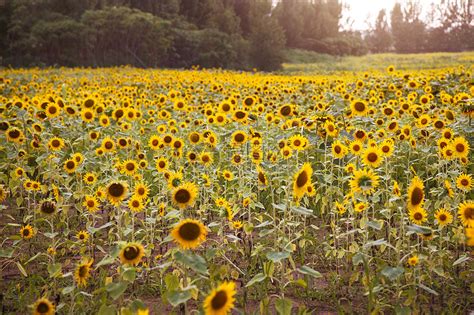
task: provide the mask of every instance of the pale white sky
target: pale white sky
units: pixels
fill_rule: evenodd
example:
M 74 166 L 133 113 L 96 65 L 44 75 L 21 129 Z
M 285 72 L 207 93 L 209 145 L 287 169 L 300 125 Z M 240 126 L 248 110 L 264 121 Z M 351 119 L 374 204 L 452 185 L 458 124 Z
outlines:
M 403 6 L 408 0 L 343 0 L 341 1 L 350 6 L 349 10 L 344 10 L 342 19 L 341 20 L 344 29 L 348 29 L 345 24 L 346 17 L 349 17 L 353 20 L 352 29 L 357 30 L 366 30 L 368 27 L 366 21 L 368 17 L 371 24 L 374 24 L 376 18 L 380 9 L 386 9 L 389 18 L 392 9 L 395 3 L 398 2 Z M 422 6 L 422 18 L 426 15 L 430 8 L 432 3 L 438 4 L 442 0 L 419 0 L 419 2 Z

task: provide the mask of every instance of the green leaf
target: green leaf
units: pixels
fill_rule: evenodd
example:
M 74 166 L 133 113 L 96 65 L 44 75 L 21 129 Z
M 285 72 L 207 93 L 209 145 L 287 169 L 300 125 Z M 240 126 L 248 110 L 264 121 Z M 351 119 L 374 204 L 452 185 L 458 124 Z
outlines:
M 190 268 L 195 271 L 202 274 L 208 274 L 207 266 L 206 262 L 204 258 L 196 254 L 190 253 L 184 253 L 180 251 L 179 251 L 174 254 L 174 258 L 179 262 Z
M 290 257 L 290 253 L 288 252 L 278 252 L 270 251 L 272 252 L 268 252 L 266 255 L 267 258 L 275 263 Z
M 192 294 L 190 290 L 186 290 L 188 291 L 175 291 L 167 292 L 166 297 L 167 301 L 174 307 L 189 300 L 192 296 Z
M 128 285 L 127 282 L 120 282 L 116 283 L 111 283 L 107 285 L 106 289 L 107 293 L 108 291 L 113 300 L 115 300 L 123 294 L 126 290 Z
M 286 205 L 284 204 L 272 204 L 273 207 L 279 210 L 284 211 L 286 210 Z
M 116 310 L 115 306 L 112 305 L 108 306 L 104 304 L 99 308 L 98 315 L 115 315 L 117 314 L 117 310 Z
M 5 258 L 11 258 L 14 252 L 14 249 L 12 248 L 10 249 L 0 249 L 0 257 Z
M 62 289 L 62 294 L 65 295 L 66 295 L 74 291 L 75 287 L 73 286 L 69 286 Z
M 136 272 L 135 268 L 130 268 L 126 270 L 125 270 L 122 275 L 123 279 L 127 281 L 131 282 L 135 281 L 136 277 Z
M 52 264 L 48 265 L 47 269 L 51 278 L 59 277 L 61 274 L 62 265 L 59 263 L 54 263 L 56 264 Z
M 432 294 L 438 296 L 439 294 L 435 291 L 432 289 L 428 287 L 423 284 L 419 283 L 421 284 L 418 284 L 419 287 Z
M 377 230 L 381 230 L 381 229 L 383 225 L 382 221 L 368 221 L 367 223 L 367 227 L 368 226 L 372 228 Z
M 456 260 L 453 264 L 453 266 L 455 266 L 459 264 L 461 264 L 469 260 L 470 258 L 466 255 L 464 255 L 462 256 Z
M 173 291 L 179 288 L 179 280 L 178 276 L 172 273 L 169 273 L 165 275 L 165 284 L 168 291 Z
M 407 230 L 413 232 L 423 234 L 427 234 L 433 231 L 430 229 L 432 228 L 420 226 L 415 224 L 412 225 L 408 225 L 407 228 Z
M 374 246 L 387 245 L 387 241 L 384 239 L 379 239 L 375 241 L 372 241 L 368 242 L 363 246 L 367 248 L 368 247 Z
M 246 287 L 249 287 L 256 283 L 258 283 L 266 279 L 266 276 L 262 273 L 258 273 L 247 283 Z
M 292 211 L 302 215 L 308 216 L 313 215 L 313 211 L 309 209 L 303 207 L 299 207 L 299 206 L 297 207 L 292 207 L 290 208 Z
M 22 265 L 18 262 L 16 262 L 16 264 L 20 272 L 24 277 L 28 277 L 28 275 L 26 271 Z
M 312 276 L 312 277 L 319 278 L 323 277 L 322 274 L 312 268 L 308 266 L 303 266 L 298 269 L 298 270 L 300 273 Z
M 362 263 L 363 263 L 364 259 L 363 254 L 359 252 L 355 254 L 352 258 L 352 262 L 354 266 L 356 266 Z
M 278 314 L 283 315 L 290 315 L 291 313 L 292 305 L 292 301 L 284 298 L 279 298 L 281 299 L 276 300 L 275 305 L 276 310 Z
M 404 273 L 404 268 L 400 267 L 392 267 L 386 266 L 381 272 L 382 275 L 386 277 L 392 281 L 395 280 Z
M 108 265 L 114 263 L 115 259 L 114 257 L 107 256 L 103 258 L 100 262 L 96 264 L 96 270 L 99 267 L 104 265 Z

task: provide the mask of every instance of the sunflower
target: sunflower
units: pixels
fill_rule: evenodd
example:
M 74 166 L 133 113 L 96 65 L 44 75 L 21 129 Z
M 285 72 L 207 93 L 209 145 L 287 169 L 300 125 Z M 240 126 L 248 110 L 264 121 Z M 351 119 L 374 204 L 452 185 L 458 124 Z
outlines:
M 473 181 L 471 176 L 470 174 L 466 174 L 462 173 L 464 174 L 459 175 L 456 180 L 456 185 L 459 189 L 463 191 L 468 192 L 472 189 L 473 185 Z
M 355 140 L 350 143 L 349 148 L 352 154 L 357 155 L 358 155 L 362 152 L 363 148 L 363 144 L 362 142 L 358 140 Z
M 199 132 L 194 131 L 189 134 L 188 137 L 190 143 L 195 145 L 199 143 L 201 143 L 200 142 L 202 138 Z
M 56 203 L 52 201 L 48 200 L 44 200 L 40 203 L 39 207 L 39 211 L 43 214 L 50 215 L 55 213 L 57 209 Z
M 162 172 L 166 171 L 168 168 L 168 164 L 169 164 L 168 160 L 164 157 L 161 157 L 156 160 L 156 167 L 157 171 Z
M 409 266 L 413 267 L 417 265 L 419 263 L 419 259 L 417 255 L 413 255 L 409 258 L 408 258 L 407 262 Z
M 466 157 L 468 156 L 470 148 L 469 145 L 468 141 L 463 137 L 457 137 L 453 140 L 452 145 L 453 149 L 454 147 L 454 152 L 455 156 L 459 158 Z
M 24 138 L 24 136 L 23 132 L 19 129 L 15 127 L 11 127 L 6 131 L 6 135 L 7 141 L 18 143 L 19 143 L 23 142 Z
M 205 298 L 203 306 L 206 315 L 224 315 L 230 313 L 230 312 L 234 306 L 235 298 L 236 291 L 234 282 L 224 282 L 216 288 L 212 290 L 210 294 Z
M 458 216 L 465 227 L 474 228 L 474 202 L 470 200 L 464 202 L 459 205 L 458 212 Z
M 394 145 L 392 141 L 386 140 L 380 145 L 380 150 L 383 156 L 388 157 L 389 157 L 393 154 L 394 150 Z
M 76 238 L 80 241 L 85 243 L 89 239 L 90 235 L 87 231 L 83 230 L 80 231 L 76 234 Z
M 115 147 L 115 142 L 109 137 L 107 137 L 102 140 L 101 148 L 102 148 L 105 153 L 114 151 Z
M 352 179 L 350 182 L 351 189 L 353 193 L 356 192 L 360 192 L 365 195 L 370 195 L 374 193 L 379 184 L 379 177 L 370 169 L 364 169 L 360 170 L 354 170 Z
M 99 203 L 96 197 L 92 195 L 86 195 L 84 200 L 83 205 L 90 213 L 93 213 L 97 211 L 98 209 Z
M 363 163 L 367 166 L 373 167 L 374 168 L 379 167 L 383 160 L 382 154 L 379 148 L 377 147 L 368 147 L 368 148 L 364 150 L 362 154 L 363 158 Z
M 244 110 L 236 110 L 233 114 L 233 120 L 237 122 L 243 123 L 244 125 L 247 121 L 248 117 L 248 112 Z
M 368 206 L 367 203 L 363 202 L 359 202 L 354 205 L 354 211 L 359 213 L 362 212 L 367 209 Z
M 213 162 L 213 157 L 211 152 L 203 152 L 199 155 L 199 159 L 201 163 L 205 166 L 208 166 L 212 164 Z
M 368 103 L 363 100 L 359 99 L 351 102 L 350 106 L 352 114 L 355 116 L 366 116 L 368 112 Z
M 106 190 L 107 198 L 111 204 L 118 206 L 122 200 L 125 199 L 127 193 L 128 187 L 126 183 L 118 181 L 113 181 L 107 186 Z
M 35 232 L 32 226 L 28 224 L 28 225 L 23 226 L 20 230 L 20 234 L 21 238 L 25 239 L 26 240 L 30 239 L 34 236 Z
M 94 110 L 86 108 L 81 111 L 81 117 L 84 122 L 92 122 L 94 120 L 95 116 Z
M 335 158 L 340 159 L 344 157 L 347 153 L 347 147 L 344 145 L 338 140 L 337 140 L 332 143 L 332 154 L 334 157 Z
M 139 167 L 137 162 L 134 160 L 129 159 L 124 161 L 123 162 L 121 166 L 122 166 L 121 172 L 125 174 L 131 176 L 135 175 L 136 172 Z
M 300 151 L 305 149 L 308 145 L 308 139 L 305 137 L 301 135 L 297 134 L 292 136 L 288 139 L 288 145 L 294 150 Z
M 410 185 L 408 189 L 407 200 L 407 206 L 409 211 L 414 210 L 423 206 L 424 200 L 424 185 L 423 183 L 418 176 L 415 176 L 412 180 Z
M 95 173 L 89 172 L 83 176 L 83 180 L 85 184 L 89 185 L 93 185 L 97 180 L 97 175 Z
M 174 189 L 172 193 L 172 199 L 173 203 L 181 209 L 188 207 L 193 207 L 196 197 L 198 193 L 198 187 L 194 183 L 188 182 L 184 182 Z
M 58 137 L 54 137 L 50 139 L 48 143 L 48 147 L 53 151 L 57 151 L 61 150 L 64 146 L 64 140 Z
M 259 166 L 257 166 L 257 170 L 258 186 L 262 188 L 266 187 L 268 184 L 267 176 L 266 175 L 263 169 Z
M 228 170 L 223 170 L 222 172 L 222 176 L 225 180 L 230 181 L 234 179 L 234 175 L 232 171 Z
M 311 167 L 310 163 L 305 163 L 299 171 L 294 175 L 293 186 L 293 195 L 296 200 L 298 200 L 302 198 L 307 192 L 307 186 L 311 184 L 311 178 L 313 171 L 312 167 Z
M 74 272 L 74 278 L 77 283 L 79 287 L 85 287 L 87 284 L 87 282 L 91 275 L 90 274 L 91 268 L 93 261 L 93 259 L 88 259 L 81 261 L 76 267 L 76 268 Z
M 78 165 L 74 159 L 69 159 L 64 162 L 64 166 L 63 167 L 66 172 L 70 174 L 75 172 L 75 171 L 78 166 Z
M 144 247 L 141 244 L 137 243 L 127 243 L 120 251 L 119 256 L 122 264 L 135 265 L 137 265 L 141 260 L 145 253 Z
M 134 196 L 135 196 L 143 200 L 147 198 L 148 196 L 149 190 L 148 186 L 144 183 L 143 182 L 139 182 L 135 184 L 134 191 Z
M 145 205 L 142 198 L 141 198 L 137 196 L 133 195 L 128 202 L 128 207 L 134 212 L 139 212 L 144 209 Z
M 418 207 L 411 210 L 409 210 L 409 218 L 412 223 L 420 225 L 424 222 L 427 221 L 428 214 L 427 214 L 426 210 L 420 207 Z
M 183 249 L 193 249 L 197 247 L 206 240 L 207 232 L 206 228 L 200 221 L 191 219 L 184 219 L 175 226 L 171 232 L 171 236 L 174 240 Z
M 231 136 L 231 143 L 230 145 L 234 148 L 242 145 L 247 141 L 248 137 L 248 136 L 245 132 L 241 130 L 236 130 L 238 131 L 233 132 Z
M 59 116 L 60 114 L 60 107 L 55 103 L 49 103 L 45 110 L 46 116 L 49 118 L 54 118 Z
M 0 184 L 0 203 L 4 201 L 5 201 L 6 197 L 7 197 L 8 193 L 6 189 L 3 185 Z
M 393 183 L 393 194 L 399 197 L 401 196 L 401 193 L 398 182 L 394 180 Z
M 445 209 L 443 208 L 439 208 L 435 213 L 435 217 L 439 226 L 442 227 L 443 227 L 453 222 L 453 217 L 451 213 Z
M 46 298 L 41 298 L 37 300 L 33 306 L 33 315 L 53 315 L 55 312 L 55 307 L 51 301 L 50 301 Z

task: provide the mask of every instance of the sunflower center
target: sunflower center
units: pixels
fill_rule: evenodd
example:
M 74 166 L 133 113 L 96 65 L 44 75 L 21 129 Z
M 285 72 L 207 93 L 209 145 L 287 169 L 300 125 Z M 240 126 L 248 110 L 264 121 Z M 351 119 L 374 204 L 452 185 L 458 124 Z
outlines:
M 30 233 L 31 232 L 27 229 L 25 229 L 24 231 L 23 229 L 23 234 L 24 236 L 28 236 Z
M 145 193 L 145 189 L 143 187 L 139 187 L 141 188 L 138 188 L 137 193 L 140 195 L 144 195 Z
M 234 162 L 236 163 L 240 163 L 241 159 L 242 158 L 238 155 L 234 156 Z
M 21 135 L 20 134 L 19 130 L 15 129 L 13 131 L 12 129 L 9 133 L 9 136 L 12 138 L 17 138 Z
M 368 154 L 367 158 L 370 162 L 374 163 L 373 162 L 377 161 L 378 157 L 376 153 L 372 152 Z
M 134 206 L 135 208 L 140 206 L 140 202 L 137 200 L 133 200 L 132 204 L 133 208 Z
M 197 134 L 192 134 L 191 137 L 191 141 L 195 143 L 199 141 L 199 135 Z
M 280 109 L 282 110 L 280 111 L 283 116 L 288 116 L 291 112 L 291 107 L 289 106 L 284 106 Z
M 446 220 L 447 218 L 448 217 L 444 214 L 441 214 L 439 217 L 439 221 L 441 221 L 441 222 Z
M 55 114 L 57 111 L 56 107 L 53 106 L 48 109 L 48 110 L 50 114 Z
M 411 201 L 412 205 L 419 205 L 423 199 L 424 194 L 421 188 L 417 187 L 413 190 L 413 191 L 411 195 Z
M 205 155 L 202 157 L 202 161 L 205 163 L 209 162 L 210 160 L 209 156 Z
M 355 110 L 359 112 L 363 112 L 365 109 L 366 108 L 364 103 L 360 102 L 356 102 L 354 105 Z
M 87 266 L 80 266 L 78 272 L 78 274 L 80 278 L 84 278 L 87 274 L 88 269 Z
M 122 184 L 118 183 L 114 183 L 109 186 L 109 192 L 111 196 L 115 197 L 119 197 L 123 195 L 124 191 L 124 187 Z
M 135 246 L 128 246 L 124 251 L 124 257 L 128 260 L 133 260 L 137 258 L 139 254 L 139 251 L 137 247 Z
M 56 139 L 52 141 L 52 146 L 55 147 L 59 147 L 60 143 L 59 140 Z
M 384 153 L 388 153 L 390 150 L 389 146 L 385 145 L 383 147 L 382 145 L 382 150 Z
M 86 111 L 85 116 L 87 119 L 91 119 L 92 117 L 92 113 L 88 112 L 87 113 Z
M 464 144 L 458 143 L 456 146 L 456 151 L 461 153 L 464 152 L 465 148 Z
M 49 305 L 47 303 L 43 302 L 42 302 L 38 304 L 37 308 L 37 312 L 40 313 L 48 313 L 49 311 Z
M 469 185 L 469 181 L 467 179 L 463 179 L 462 178 L 461 183 L 463 186 L 468 186 Z
M 423 216 L 420 212 L 416 212 L 414 215 L 414 219 L 418 221 L 422 219 L 423 217 Z
M 334 150 L 336 154 L 340 154 L 341 152 L 341 147 L 339 146 L 335 146 Z
M 245 117 L 245 113 L 243 111 L 240 111 L 236 112 L 236 117 L 239 119 L 243 119 Z
M 54 203 L 52 202 L 46 201 L 41 204 L 41 212 L 45 213 L 46 214 L 50 214 L 54 213 L 54 212 L 56 208 Z
M 164 168 L 166 165 L 167 164 L 163 161 L 160 161 L 158 164 L 158 165 L 160 168 Z
M 87 202 L 87 206 L 90 208 L 94 207 L 95 204 L 93 200 L 88 200 Z
M 135 165 L 132 163 L 127 163 L 126 168 L 128 171 L 133 171 L 135 169 Z
M 294 146 L 300 146 L 301 145 L 301 141 L 298 139 L 293 142 L 294 144 Z
M 474 208 L 470 207 L 467 207 L 464 212 L 464 216 L 470 220 L 474 220 Z
M 187 222 L 180 227 L 179 231 L 179 235 L 184 239 L 188 241 L 192 241 L 197 239 L 201 233 L 200 228 L 197 224 L 191 222 Z
M 228 300 L 228 299 L 227 295 L 225 291 L 221 290 L 216 293 L 211 302 L 211 305 L 214 310 L 219 310 L 225 306 Z
M 263 172 L 259 172 L 258 174 L 258 178 L 261 183 L 265 183 L 265 174 L 264 176 Z
M 186 203 L 191 199 L 191 195 L 189 191 L 186 189 L 180 189 L 176 192 L 175 196 L 175 200 L 180 203 Z
M 111 142 L 106 142 L 104 146 L 106 149 L 112 149 L 113 145 Z
M 68 161 L 66 165 L 67 168 L 69 169 L 73 169 L 75 167 L 75 163 L 72 161 Z
M 239 133 L 235 136 L 235 141 L 241 143 L 239 142 L 243 142 L 245 138 L 243 134 Z
M 358 181 L 358 186 L 362 188 L 363 189 L 368 189 L 372 187 L 372 181 L 370 177 L 366 176 L 362 176 Z
M 298 175 L 296 182 L 297 186 L 300 188 L 304 186 L 305 186 L 308 181 L 308 175 L 305 170 Z

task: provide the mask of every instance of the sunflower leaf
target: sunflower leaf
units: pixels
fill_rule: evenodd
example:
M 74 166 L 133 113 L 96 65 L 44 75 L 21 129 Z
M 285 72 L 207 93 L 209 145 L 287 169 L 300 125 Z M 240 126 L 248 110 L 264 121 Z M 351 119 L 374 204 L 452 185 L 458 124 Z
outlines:
M 270 251 L 272 252 L 268 252 L 266 255 L 267 258 L 275 263 L 290 257 L 290 253 L 288 252 L 278 252 Z
M 192 296 L 192 294 L 191 290 L 186 290 L 188 291 L 175 291 L 167 292 L 166 294 L 166 298 L 169 303 L 174 307 L 189 300 Z
M 262 273 L 258 273 L 247 283 L 246 287 L 249 287 L 256 283 L 258 283 L 266 279 L 268 277 Z
M 174 258 L 179 262 L 197 272 L 203 274 L 208 274 L 207 265 L 205 259 L 199 255 L 190 253 L 184 253 L 179 251 L 174 254 Z
M 276 300 L 275 304 L 275 308 L 278 314 L 281 315 L 287 315 L 291 314 L 292 307 L 292 303 L 293 304 L 291 300 L 283 298 L 279 298 L 281 299 Z
M 128 285 L 127 282 L 120 282 L 116 283 L 112 283 L 108 284 L 106 288 L 107 292 L 109 292 L 113 300 L 115 300 L 121 296 L 126 290 Z
M 303 274 L 309 275 L 316 278 L 320 278 L 323 277 L 321 273 L 308 266 L 303 266 L 299 268 L 298 267 L 298 271 Z

